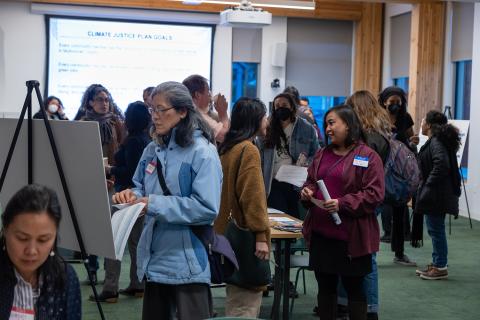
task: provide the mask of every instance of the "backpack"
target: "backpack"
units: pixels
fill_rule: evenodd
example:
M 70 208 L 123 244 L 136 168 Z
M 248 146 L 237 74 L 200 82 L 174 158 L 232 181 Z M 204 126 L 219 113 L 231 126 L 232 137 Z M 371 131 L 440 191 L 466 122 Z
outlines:
M 395 206 L 405 205 L 415 193 L 417 191 L 420 181 L 420 172 L 416 158 L 412 151 L 408 149 L 404 143 L 394 139 L 389 139 L 389 144 L 390 148 L 388 156 L 384 166 L 385 172 L 385 197 L 384 202 Z

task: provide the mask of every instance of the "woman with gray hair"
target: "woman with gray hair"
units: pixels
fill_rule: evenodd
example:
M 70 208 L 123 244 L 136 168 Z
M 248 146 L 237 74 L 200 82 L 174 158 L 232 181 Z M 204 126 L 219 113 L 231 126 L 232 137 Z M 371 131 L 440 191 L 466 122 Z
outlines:
M 133 180 L 135 187 L 115 194 L 112 201 L 116 203 L 145 203 L 145 221 L 137 252 L 137 273 L 139 280 L 146 280 L 142 319 L 172 319 L 175 315 L 179 319 L 203 319 L 211 317 L 210 270 L 207 253 L 202 243 L 192 231 L 192 226 L 211 225 L 215 219 L 219 210 L 222 179 L 222 168 L 209 128 L 195 109 L 188 89 L 182 84 L 175 82 L 165 82 L 156 87 L 152 93 L 152 105 L 149 109 L 151 113 L 153 124 L 152 135 L 154 139 L 145 149 L 137 167 Z

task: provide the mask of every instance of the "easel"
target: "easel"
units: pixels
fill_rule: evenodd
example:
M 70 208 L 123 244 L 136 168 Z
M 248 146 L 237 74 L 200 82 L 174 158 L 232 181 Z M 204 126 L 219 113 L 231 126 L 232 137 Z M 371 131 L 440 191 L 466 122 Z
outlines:
M 0 179 L 0 193 L 2 191 L 6 176 L 21 129 L 25 114 L 28 110 L 27 131 L 27 154 L 28 184 L 33 184 L 33 129 L 32 106 L 32 92 L 34 88 L 39 103 L 48 137 L 65 196 L 81 253 L 81 257 L 86 268 L 90 283 L 98 308 L 102 320 L 105 320 L 102 308 L 98 299 L 98 295 L 91 275 L 87 267 L 88 262 L 85 248 L 69 191 L 53 134 L 45 109 L 43 107 L 43 100 L 39 88 L 39 82 L 35 80 L 26 81 L 27 90 L 27 94 L 14 134 Z
M 462 185 L 466 202 L 468 216 L 469 220 L 470 228 L 473 229 L 472 221 L 470 212 L 468 199 L 465 185 L 465 181 L 461 170 L 461 165 L 459 162 L 459 168 Z M 451 106 L 446 105 L 444 110 L 444 114 L 447 118 L 449 120 L 453 119 L 451 111 Z M 449 215 L 449 233 L 451 236 L 451 215 Z

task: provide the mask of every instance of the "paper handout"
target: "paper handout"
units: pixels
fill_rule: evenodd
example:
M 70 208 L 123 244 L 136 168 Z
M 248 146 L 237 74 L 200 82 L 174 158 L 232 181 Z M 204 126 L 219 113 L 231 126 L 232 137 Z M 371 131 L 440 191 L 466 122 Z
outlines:
M 275 179 L 282 182 L 286 182 L 301 188 L 305 182 L 307 178 L 308 172 L 307 173 L 308 167 L 303 167 L 292 165 L 282 165 L 279 169 L 276 175 Z
M 127 206 L 115 212 L 112 217 L 111 221 L 112 225 L 113 237 L 114 241 L 115 255 L 117 260 L 121 261 L 123 256 L 126 244 L 132 229 L 134 225 L 140 214 L 145 206 L 145 203 L 138 203 L 133 205 Z

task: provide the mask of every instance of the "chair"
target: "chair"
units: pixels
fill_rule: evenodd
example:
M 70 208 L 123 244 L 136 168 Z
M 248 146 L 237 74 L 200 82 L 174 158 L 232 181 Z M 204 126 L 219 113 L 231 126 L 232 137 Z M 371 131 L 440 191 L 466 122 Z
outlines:
M 295 292 L 297 292 L 298 282 L 299 280 L 300 272 L 302 272 L 303 284 L 303 291 L 305 295 L 307 293 L 306 292 L 305 270 L 309 268 L 309 255 L 308 253 L 304 254 L 306 252 L 302 250 L 300 255 L 294 254 L 293 253 L 290 257 L 290 268 L 293 269 L 293 268 L 297 268 L 296 276 L 294 286 Z M 295 296 L 292 296 L 292 300 L 290 308 L 290 314 L 292 314 L 294 305 L 294 302 L 296 298 Z

